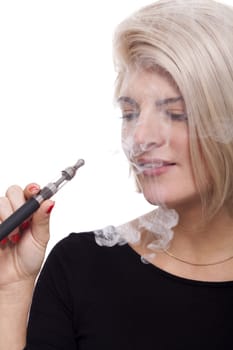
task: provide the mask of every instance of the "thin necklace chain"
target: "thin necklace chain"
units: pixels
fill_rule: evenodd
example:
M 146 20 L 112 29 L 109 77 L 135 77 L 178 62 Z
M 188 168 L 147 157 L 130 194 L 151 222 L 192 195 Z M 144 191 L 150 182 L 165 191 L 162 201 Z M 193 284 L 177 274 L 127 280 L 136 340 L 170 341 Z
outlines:
M 173 258 L 179 261 L 180 262 L 190 265 L 195 266 L 200 266 L 202 267 L 216 265 L 224 263 L 232 259 L 233 259 L 233 256 L 231 256 L 227 258 L 220 260 L 216 262 L 208 263 L 193 263 L 185 260 L 176 256 L 167 250 L 163 250 L 164 253 Z

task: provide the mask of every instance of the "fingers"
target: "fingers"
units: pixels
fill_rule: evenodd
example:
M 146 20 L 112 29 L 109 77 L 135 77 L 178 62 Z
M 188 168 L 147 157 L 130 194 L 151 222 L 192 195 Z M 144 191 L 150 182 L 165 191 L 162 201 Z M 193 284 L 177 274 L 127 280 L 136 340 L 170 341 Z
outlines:
M 42 203 L 40 207 L 35 213 L 32 218 L 31 230 L 33 238 L 34 238 L 37 243 L 44 247 L 46 246 L 49 240 L 49 227 L 50 215 L 55 204 L 55 202 L 51 200 L 46 200 L 46 201 Z
M 0 223 L 6 219 L 16 210 L 25 202 L 25 200 L 22 189 L 18 186 L 14 185 L 9 188 L 6 192 L 6 196 L 0 198 Z M 16 228 L 16 229 L 12 231 L 8 238 L 13 240 L 13 241 L 18 239 L 18 228 Z M 6 243 L 6 239 L 0 242 L 3 244 Z
M 10 187 L 9 187 L 6 192 L 6 201 L 7 199 L 12 210 L 13 211 L 17 210 L 20 206 L 24 204 L 25 200 L 24 194 L 21 188 L 22 187 L 16 186 L 18 185 L 14 185 Z M 6 217 L 2 218 L 5 219 Z M 3 213 L 0 214 L 3 215 Z
M 54 206 L 54 202 L 50 200 L 46 200 L 32 217 L 28 219 L 24 222 L 17 228 L 9 234 L 8 238 L 1 241 L 1 245 L 3 245 L 10 240 L 13 243 L 17 243 L 21 237 L 23 232 L 28 230 L 36 241 L 44 246 L 47 244 L 49 237 L 49 219 L 51 211 Z M 20 187 L 15 185 L 10 187 L 6 192 L 6 196 L 0 198 L 0 223 L 10 216 L 13 212 L 23 205 L 27 199 L 38 193 L 40 191 L 40 187 L 37 183 L 28 184 L 24 190 L 24 192 Z
M 31 183 L 27 185 L 24 190 L 24 196 L 27 200 L 28 199 L 34 195 L 36 195 L 40 190 L 40 186 L 38 184 L 34 183 Z

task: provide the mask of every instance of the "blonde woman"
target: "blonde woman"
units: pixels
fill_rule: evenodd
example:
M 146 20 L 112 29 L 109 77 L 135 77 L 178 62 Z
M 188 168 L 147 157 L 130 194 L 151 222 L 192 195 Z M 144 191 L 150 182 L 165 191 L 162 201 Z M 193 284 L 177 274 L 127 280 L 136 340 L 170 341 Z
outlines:
M 116 84 L 116 101 L 122 115 L 122 145 L 136 181 L 138 189 L 143 193 L 146 200 L 155 205 L 156 210 L 119 227 L 109 227 L 93 232 L 72 234 L 57 244 L 47 259 L 34 290 L 34 283 L 41 265 L 49 235 L 49 218 L 53 202 L 47 200 L 33 216 L 32 221 L 20 238 L 13 232 L 8 240 L 1 244 L 0 263 L 2 272 L 0 276 L 0 309 L 1 349 L 63 349 L 160 349 L 229 349 L 233 347 L 233 205 L 233 141 L 233 59 L 233 9 L 211 0 L 162 0 L 141 9 L 119 25 L 114 38 L 114 57 L 118 76 Z M 39 189 L 36 184 L 30 184 L 24 192 L 18 187 L 11 187 L 0 201 L 0 215 L 1 221 Z

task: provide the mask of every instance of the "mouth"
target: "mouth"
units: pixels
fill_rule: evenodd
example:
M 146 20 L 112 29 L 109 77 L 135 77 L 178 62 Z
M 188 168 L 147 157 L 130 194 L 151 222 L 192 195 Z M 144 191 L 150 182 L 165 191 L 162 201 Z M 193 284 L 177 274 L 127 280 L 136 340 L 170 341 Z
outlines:
M 160 174 L 165 171 L 169 168 L 176 165 L 176 163 L 174 162 L 158 159 L 152 160 L 140 160 L 140 159 L 137 161 L 132 163 L 133 166 L 137 173 L 142 173 L 146 175 L 156 175 Z

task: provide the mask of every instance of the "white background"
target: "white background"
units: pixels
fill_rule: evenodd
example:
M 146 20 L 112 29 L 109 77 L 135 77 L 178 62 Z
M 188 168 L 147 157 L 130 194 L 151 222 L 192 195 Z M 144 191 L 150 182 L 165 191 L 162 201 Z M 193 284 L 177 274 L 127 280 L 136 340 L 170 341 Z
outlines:
M 56 204 L 51 217 L 51 238 L 48 251 L 60 239 L 73 231 L 77 232 L 95 229 L 111 224 L 120 224 L 150 210 L 151 206 L 134 189 L 133 181 L 128 177 L 128 166 L 120 148 L 120 123 L 113 105 L 113 98 L 115 74 L 112 62 L 112 37 L 116 25 L 128 15 L 142 6 L 152 2 L 145 0 L 91 0 L 87 1 L 73 0 L 0 0 L 0 113 L 1 117 L 0 132 L 0 195 L 4 194 L 7 187 L 16 183 L 23 187 L 28 183 L 34 181 L 44 185 L 58 177 L 62 169 L 74 164 L 78 158 L 84 158 L 86 163 L 78 172 L 75 178 L 57 193 L 54 197 Z M 232 0 L 223 2 L 231 4 Z

